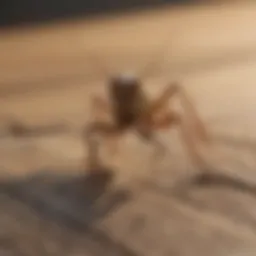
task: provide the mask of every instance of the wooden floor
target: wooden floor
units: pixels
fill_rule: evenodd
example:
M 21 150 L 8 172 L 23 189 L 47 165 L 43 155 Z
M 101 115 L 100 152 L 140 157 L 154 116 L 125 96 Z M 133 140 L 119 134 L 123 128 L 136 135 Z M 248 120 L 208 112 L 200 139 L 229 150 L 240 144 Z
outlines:
M 242 3 L 192 7 L 179 7 L 130 15 L 86 21 L 80 20 L 32 28 L 0 32 L 0 120 L 0 159 L 3 179 L 0 193 L 0 251 L 16 250 L 28 255 L 132 255 L 159 256 L 166 255 L 197 256 L 256 255 L 256 215 L 254 211 L 256 200 L 256 174 L 255 169 L 256 137 L 254 120 L 256 91 L 256 31 L 254 26 L 256 11 L 256 3 Z M 210 130 L 214 143 L 211 149 L 203 150 L 202 154 L 212 167 L 203 174 L 192 165 L 178 138 L 175 130 L 163 132 L 160 136 L 170 149 L 170 153 L 152 175 L 149 171 L 150 148 L 130 133 L 120 141 L 120 156 L 113 163 L 106 158 L 106 164 L 113 166 L 114 181 L 109 176 L 96 179 L 82 176 L 84 172 L 85 153 L 81 139 L 81 129 L 88 119 L 90 97 L 95 91 L 104 95 L 104 86 L 109 75 L 129 69 L 143 76 L 146 91 L 155 98 L 169 81 L 178 81 L 186 88 Z M 12 119 L 17 119 L 28 125 L 61 125 L 65 128 L 62 132 L 25 138 L 14 138 L 4 135 L 9 123 Z

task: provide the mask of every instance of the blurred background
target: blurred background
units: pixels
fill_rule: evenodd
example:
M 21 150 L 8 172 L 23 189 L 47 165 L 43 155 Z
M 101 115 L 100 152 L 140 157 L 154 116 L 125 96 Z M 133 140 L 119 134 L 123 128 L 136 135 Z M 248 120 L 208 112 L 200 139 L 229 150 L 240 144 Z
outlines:
M 42 1 L 25 0 L 21 1 L 11 0 L 10 1 L 4 0 L 0 3 L 0 26 L 9 25 L 13 25 L 31 22 L 37 22 L 54 20 L 60 18 L 81 17 L 94 14 L 105 13 L 103 14 L 124 11 L 141 8 L 158 7 L 165 4 L 188 4 L 202 2 L 220 2 L 219 0 L 215 1 L 211 0 L 207 1 L 193 0 L 128 0 L 123 1 L 107 0 L 78 0 L 70 1 L 72 0 L 58 1 L 59 0 L 52 1 L 48 0 Z

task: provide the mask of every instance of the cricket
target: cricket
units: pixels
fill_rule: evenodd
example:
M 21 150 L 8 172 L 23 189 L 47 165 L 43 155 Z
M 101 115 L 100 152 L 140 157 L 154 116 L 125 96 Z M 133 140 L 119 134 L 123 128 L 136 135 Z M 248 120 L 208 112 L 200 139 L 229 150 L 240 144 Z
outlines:
M 197 144 L 202 143 L 206 144 L 210 142 L 209 133 L 203 121 L 200 117 L 194 104 L 186 92 L 183 86 L 176 82 L 169 83 L 156 99 L 149 99 L 143 86 L 143 82 L 137 76 L 132 73 L 121 73 L 123 74 L 113 76 L 107 83 L 107 90 L 108 94 L 105 98 L 99 95 L 94 95 L 90 104 L 93 119 L 86 125 L 83 136 L 88 150 L 87 160 L 90 167 L 94 167 L 98 165 L 101 160 L 99 158 L 99 151 L 102 140 L 107 141 L 110 155 L 114 156 L 118 153 L 119 143 L 119 138 L 129 131 L 135 132 L 141 140 L 154 147 L 152 159 L 152 163 L 159 163 L 160 159 L 167 153 L 166 145 L 157 138 L 157 132 L 161 132 L 165 129 L 178 128 L 180 137 L 193 163 L 202 168 L 205 164 L 204 160 L 197 151 Z M 175 97 L 178 97 L 185 114 L 178 113 L 168 105 Z M 105 115 L 111 116 L 110 120 L 104 120 Z

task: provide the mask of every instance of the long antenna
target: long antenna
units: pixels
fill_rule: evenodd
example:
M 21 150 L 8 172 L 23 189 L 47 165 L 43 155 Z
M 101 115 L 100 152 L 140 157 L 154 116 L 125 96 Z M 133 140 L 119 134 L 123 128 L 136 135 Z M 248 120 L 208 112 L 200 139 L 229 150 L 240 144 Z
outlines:
M 165 60 L 166 54 L 166 48 L 167 50 L 170 42 L 168 41 L 170 40 L 165 40 L 166 43 L 161 45 L 159 48 L 156 53 L 154 53 L 155 58 L 152 58 L 152 61 L 148 63 L 142 68 L 140 72 L 138 72 L 139 76 L 142 80 L 147 77 L 154 75 L 158 71 L 160 71 L 156 68 L 157 66 L 159 67 L 161 63 Z M 168 37 L 167 39 L 169 39 Z

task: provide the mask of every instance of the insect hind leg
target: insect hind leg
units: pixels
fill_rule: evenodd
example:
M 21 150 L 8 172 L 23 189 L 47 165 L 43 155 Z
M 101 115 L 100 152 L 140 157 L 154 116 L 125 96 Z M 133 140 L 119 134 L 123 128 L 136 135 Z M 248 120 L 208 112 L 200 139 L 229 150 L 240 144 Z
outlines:
M 154 150 L 149 162 L 151 172 L 153 172 L 159 168 L 160 163 L 163 159 L 167 152 L 168 151 L 166 145 L 157 137 L 155 132 L 153 130 L 149 129 L 136 128 L 136 132 L 141 139 L 145 142 L 153 146 L 153 150 Z

